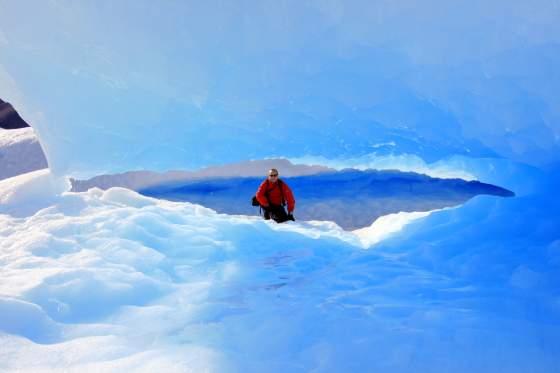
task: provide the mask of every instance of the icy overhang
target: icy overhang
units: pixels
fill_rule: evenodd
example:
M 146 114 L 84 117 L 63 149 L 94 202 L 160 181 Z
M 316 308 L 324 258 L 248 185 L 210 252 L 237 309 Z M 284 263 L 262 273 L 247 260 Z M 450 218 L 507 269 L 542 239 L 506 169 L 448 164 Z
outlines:
M 414 154 L 429 162 L 454 154 L 478 157 L 501 156 L 536 164 L 559 160 L 560 80 L 556 67 L 560 65 L 560 15 L 552 0 L 513 4 L 508 1 L 450 3 L 445 1 L 419 2 L 295 2 L 196 2 L 157 3 L 145 0 L 132 3 L 53 1 L 4 2 L 0 4 L 0 98 L 9 101 L 37 131 L 53 173 L 86 176 L 137 169 L 194 169 L 209 165 L 276 156 L 292 157 L 325 156 L 331 158 L 360 157 L 369 154 Z

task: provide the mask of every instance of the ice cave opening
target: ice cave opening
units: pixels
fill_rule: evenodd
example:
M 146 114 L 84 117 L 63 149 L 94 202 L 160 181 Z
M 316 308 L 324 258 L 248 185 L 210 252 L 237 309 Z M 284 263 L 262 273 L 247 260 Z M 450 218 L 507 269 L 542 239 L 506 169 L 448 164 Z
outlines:
M 448 169 L 444 179 L 436 173 L 432 176 L 424 174 L 419 170 L 405 172 L 380 163 L 381 170 L 361 167 L 354 168 L 330 167 L 320 164 L 321 160 L 313 160 L 316 164 L 295 164 L 287 159 L 251 160 L 211 167 L 206 167 L 196 171 L 175 170 L 162 173 L 147 170 L 95 176 L 86 180 L 70 178 L 71 192 L 84 192 L 95 187 L 105 190 L 114 187 L 125 187 L 147 196 L 174 201 L 195 203 L 212 209 L 219 213 L 234 215 L 250 215 L 261 214 L 262 210 L 249 205 L 247 201 L 261 181 L 263 175 L 270 168 L 282 169 L 282 180 L 292 186 L 297 196 L 297 219 L 305 221 L 331 221 L 347 231 L 354 231 L 369 227 L 380 217 L 391 215 L 415 216 L 450 207 L 456 207 L 477 195 L 484 194 L 505 197 L 515 196 L 510 190 L 475 180 L 464 180 L 460 170 Z M 46 162 L 38 139 L 33 140 L 33 131 L 9 103 L 0 101 L 3 105 L 0 126 L 11 130 L 19 128 L 9 146 L 2 146 L 4 170 L 12 163 L 12 174 L 45 167 Z M 28 168 L 17 171 L 22 162 L 23 157 Z M 376 230 L 383 229 L 378 223 Z M 8 138 L 6 132 L 3 137 Z

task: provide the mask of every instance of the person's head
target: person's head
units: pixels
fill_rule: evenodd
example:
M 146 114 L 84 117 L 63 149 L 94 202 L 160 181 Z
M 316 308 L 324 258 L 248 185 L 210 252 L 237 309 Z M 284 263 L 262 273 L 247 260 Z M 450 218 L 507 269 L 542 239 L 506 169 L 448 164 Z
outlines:
M 277 182 L 278 178 L 278 170 L 274 168 L 273 168 L 268 171 L 268 180 L 272 182 Z

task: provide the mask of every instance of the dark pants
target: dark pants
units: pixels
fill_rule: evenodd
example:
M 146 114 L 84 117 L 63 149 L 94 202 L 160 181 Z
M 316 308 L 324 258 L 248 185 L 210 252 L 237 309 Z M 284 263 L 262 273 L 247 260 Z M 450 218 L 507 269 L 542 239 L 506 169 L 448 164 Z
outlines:
M 268 220 L 272 219 L 278 223 L 282 223 L 289 220 L 294 220 L 293 216 L 287 214 L 283 206 L 270 204 L 269 207 L 264 209 L 264 220 Z

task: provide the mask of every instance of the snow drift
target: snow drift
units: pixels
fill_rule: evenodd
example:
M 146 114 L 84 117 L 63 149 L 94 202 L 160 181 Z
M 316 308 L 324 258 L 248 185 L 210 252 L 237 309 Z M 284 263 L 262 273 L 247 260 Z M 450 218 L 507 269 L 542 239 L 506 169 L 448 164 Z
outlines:
M 557 365 L 560 317 L 558 271 L 560 267 L 558 200 L 549 198 L 560 173 L 552 173 L 540 183 L 540 191 L 519 198 L 503 199 L 481 196 L 456 209 L 440 211 L 407 224 L 399 234 L 380 236 L 378 229 L 398 230 L 402 218 L 390 219 L 384 225 L 372 226 L 369 235 L 348 233 L 328 222 L 290 223 L 279 225 L 254 218 L 218 214 L 201 206 L 152 199 L 121 188 L 74 193 L 64 192 L 70 186 L 42 170 L 0 182 L 4 192 L 0 223 L 1 330 L 0 369 L 31 371 L 65 369 L 69 371 L 98 370 L 108 371 L 164 369 L 168 371 L 332 371 L 375 370 L 399 372 L 452 370 L 458 372 L 506 370 L 510 372 L 552 372 Z M 50 204 L 19 212 L 18 205 L 39 196 Z M 17 196 L 9 190 L 21 190 L 21 184 L 35 187 Z M 363 250 L 375 242 L 375 249 Z
M 0 180 L 8 178 L 25 173 L 41 169 L 48 167 L 46 159 L 38 140 L 32 128 L 24 128 L 22 129 L 16 129 L 8 130 L 0 129 Z

